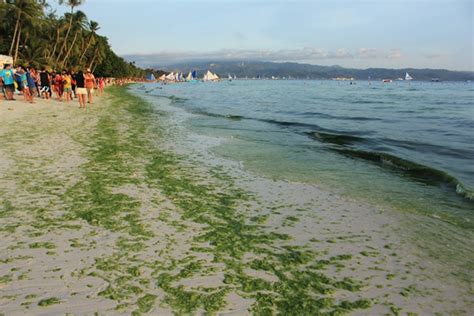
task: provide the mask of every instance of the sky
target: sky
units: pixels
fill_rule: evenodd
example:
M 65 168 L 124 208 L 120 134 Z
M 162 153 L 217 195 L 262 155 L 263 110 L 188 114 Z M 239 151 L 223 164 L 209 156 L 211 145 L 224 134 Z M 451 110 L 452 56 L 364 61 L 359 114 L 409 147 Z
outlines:
M 469 0 L 255 0 L 87 0 L 77 9 L 84 11 L 90 19 L 98 21 L 101 28 L 98 33 L 107 37 L 116 53 L 142 66 L 163 65 L 192 60 L 256 60 L 282 62 L 288 61 L 324 65 L 338 65 L 355 68 L 383 67 L 392 68 L 439 68 L 474 71 L 474 1 Z M 61 13 L 70 8 L 55 4 L 55 8 Z

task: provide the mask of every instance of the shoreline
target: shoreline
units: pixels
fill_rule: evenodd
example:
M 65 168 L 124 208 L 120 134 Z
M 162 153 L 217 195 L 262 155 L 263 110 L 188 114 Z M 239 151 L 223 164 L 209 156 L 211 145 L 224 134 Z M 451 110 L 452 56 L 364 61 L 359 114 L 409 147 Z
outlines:
M 233 140 L 225 136 L 216 136 L 194 130 L 189 132 L 188 120 L 193 120 L 196 114 L 187 112 L 180 106 L 171 104 L 175 102 L 182 102 L 178 97 L 156 96 L 142 96 L 146 101 L 162 100 L 160 106 L 173 114 L 179 113 L 172 123 L 165 129 L 170 130 L 170 150 L 181 150 L 181 154 L 189 156 L 203 164 L 214 164 L 227 171 L 238 184 L 251 192 L 259 192 L 267 198 L 266 203 L 272 203 L 271 195 L 264 188 L 285 187 L 303 202 L 307 197 L 298 194 L 298 188 L 321 196 L 331 202 L 326 206 L 330 209 L 342 204 L 348 209 L 355 209 L 364 214 L 366 218 L 375 217 L 374 221 L 385 222 L 385 224 L 378 223 L 374 226 L 384 230 L 389 226 L 393 227 L 390 232 L 391 238 L 402 243 L 398 250 L 402 251 L 401 256 L 405 255 L 421 262 L 429 262 L 430 267 L 421 270 L 430 269 L 439 273 L 435 278 L 454 284 L 460 281 L 466 292 L 473 293 L 472 283 L 474 278 L 470 264 L 470 242 L 460 243 L 458 233 L 453 234 L 453 228 L 449 221 L 445 222 L 437 217 L 428 217 L 423 213 L 396 208 L 342 192 L 335 193 L 333 187 L 311 182 L 302 182 L 269 176 L 262 172 L 247 168 L 242 162 L 231 160 L 226 156 L 218 155 L 216 149 Z M 462 247 L 455 249 L 451 246 L 449 250 L 442 246 L 448 244 L 455 244 Z M 188 134 L 178 141 L 175 135 Z M 377 232 L 379 239 L 386 239 L 381 232 Z M 289 217 L 294 211 L 294 205 L 292 210 L 286 210 Z M 358 218 L 358 224 L 364 227 L 365 223 Z M 346 213 L 342 215 L 341 221 L 348 217 Z M 326 222 L 327 226 L 332 226 L 333 222 Z M 275 196 L 282 196 L 282 192 L 278 192 Z M 353 217 L 364 216 L 356 213 Z M 449 235 L 443 237 L 444 232 Z M 292 199 L 290 194 L 287 198 Z M 407 279 L 406 275 L 401 277 Z
M 18 110 L 7 112 L 1 102 L 0 153 L 1 192 L 0 235 L 3 239 L 0 272 L 0 309 L 9 314 L 72 313 L 155 314 L 222 312 L 239 315 L 251 312 L 257 314 L 301 312 L 377 313 L 451 313 L 467 314 L 472 305 L 462 286 L 441 281 L 430 269 L 443 272 L 435 262 L 420 262 L 412 253 L 414 249 L 397 236 L 400 223 L 395 215 L 362 203 L 345 199 L 314 186 L 267 179 L 246 174 L 237 163 L 216 158 L 206 164 L 205 148 L 200 152 L 168 142 L 177 140 L 184 127 L 167 110 L 168 104 L 163 101 L 158 109 L 123 89 L 113 87 L 85 114 L 76 107 L 76 101 L 70 105 L 39 101 L 37 106 L 18 103 Z M 204 136 L 195 135 L 188 142 L 197 144 Z

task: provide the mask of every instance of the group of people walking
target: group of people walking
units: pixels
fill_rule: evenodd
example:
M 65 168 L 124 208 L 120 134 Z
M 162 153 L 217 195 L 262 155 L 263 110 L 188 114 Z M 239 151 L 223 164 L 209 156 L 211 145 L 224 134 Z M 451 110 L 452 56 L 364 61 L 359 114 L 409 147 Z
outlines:
M 74 72 L 66 70 L 59 72 L 49 72 L 45 69 L 38 71 L 33 67 L 18 66 L 15 68 L 10 64 L 5 64 L 3 70 L 0 71 L 0 85 L 1 91 L 5 100 L 14 100 L 15 89 L 22 94 L 26 102 L 34 103 L 34 97 L 40 97 L 47 100 L 54 98 L 59 101 L 67 102 L 71 101 L 76 97 L 79 102 L 79 107 L 86 110 L 86 103 L 93 104 L 94 89 L 99 97 L 103 94 L 103 90 L 106 84 L 110 83 L 109 79 L 101 78 L 96 78 L 90 70 Z

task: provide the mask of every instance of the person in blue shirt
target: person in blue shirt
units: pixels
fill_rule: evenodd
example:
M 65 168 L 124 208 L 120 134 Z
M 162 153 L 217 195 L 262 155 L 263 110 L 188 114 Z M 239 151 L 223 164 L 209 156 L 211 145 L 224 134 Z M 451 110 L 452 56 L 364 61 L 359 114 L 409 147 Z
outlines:
M 15 74 L 15 78 L 17 82 L 18 85 L 17 90 L 23 93 L 24 99 L 27 102 L 33 103 L 32 102 L 30 95 L 30 91 L 28 85 L 27 78 L 27 74 L 26 70 L 23 66 L 19 65 Z
M 22 93 L 24 98 L 25 98 L 25 102 L 31 102 L 30 97 L 30 89 L 28 89 L 28 83 L 26 79 L 26 71 L 25 67 L 19 65 L 16 69 L 15 75 L 15 79 L 18 86 L 16 89 L 21 93 Z
M 35 103 L 33 98 L 36 92 L 35 72 L 35 69 L 32 67 L 28 67 L 27 69 L 26 76 L 27 88 L 29 91 L 30 104 L 31 103 Z
M 12 69 L 10 64 L 5 64 L 3 69 L 0 73 L 0 78 L 2 79 L 4 88 L 6 93 L 7 100 L 14 100 L 13 95 L 15 89 L 14 84 L 14 73 Z

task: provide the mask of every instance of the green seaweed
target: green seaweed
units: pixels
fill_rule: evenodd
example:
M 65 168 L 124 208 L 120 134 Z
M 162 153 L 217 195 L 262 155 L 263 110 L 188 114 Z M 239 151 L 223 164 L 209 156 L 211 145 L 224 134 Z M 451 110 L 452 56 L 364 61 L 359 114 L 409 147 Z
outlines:
M 157 297 L 156 295 L 148 294 L 145 295 L 138 299 L 137 304 L 138 308 L 138 312 L 142 313 L 146 313 L 152 310 L 155 301 Z
M 49 249 L 55 249 L 56 247 L 54 243 L 50 242 L 37 242 L 29 244 L 29 248 L 32 249 L 42 248 Z
M 61 303 L 61 302 L 58 298 L 54 297 L 50 297 L 50 298 L 40 300 L 38 303 L 38 305 L 44 307 L 52 305 Z
M 342 261 L 354 260 L 351 255 L 340 255 L 329 258 L 308 248 L 291 246 L 291 236 L 278 232 L 271 232 L 261 227 L 271 215 L 261 214 L 252 217 L 247 213 L 255 202 L 265 211 L 297 207 L 293 205 L 283 205 L 270 208 L 257 201 L 255 196 L 237 187 L 224 168 L 198 165 L 190 159 L 167 150 L 161 144 L 167 132 L 159 119 L 164 113 L 120 87 L 110 87 L 108 93 L 111 103 L 95 110 L 97 124 L 89 134 L 74 138 L 83 144 L 88 160 L 79 167 L 80 175 L 72 186 L 64 186 L 65 191 L 62 195 L 62 183 L 43 174 L 30 185 L 27 176 L 23 174 L 24 184 L 30 192 L 42 192 L 58 198 L 64 207 L 66 216 L 54 217 L 47 207 L 37 207 L 32 213 L 35 219 L 30 234 L 38 236 L 53 228 L 78 229 L 82 226 L 93 227 L 92 236 L 105 229 L 117 235 L 112 254 L 98 257 L 90 267 L 72 273 L 73 277 L 91 276 L 103 279 L 108 285 L 98 296 L 117 301 L 117 310 L 139 314 L 151 311 L 158 298 L 149 292 L 156 286 L 166 294 L 159 303 L 167 305 L 176 314 L 194 314 L 201 310 L 214 314 L 227 305 L 227 295 L 231 292 L 254 301 L 250 308 L 253 313 L 261 315 L 288 314 L 297 315 L 341 314 L 357 308 L 367 308 L 371 305 L 365 300 L 339 302 L 332 297 L 337 291 L 359 291 L 363 285 L 356 280 L 326 276 L 317 270 L 329 265 L 340 266 Z M 163 245 L 154 240 L 155 234 L 150 227 L 150 219 L 143 211 L 150 205 L 142 205 L 141 199 L 123 189 L 129 187 L 160 192 L 165 198 L 152 198 L 152 206 L 157 212 L 151 218 L 174 230 L 167 235 Z M 195 223 L 199 229 L 193 229 L 193 238 L 186 241 L 190 246 L 184 258 L 175 258 L 173 247 L 179 239 L 174 232 L 183 232 L 194 226 L 187 223 Z M 180 285 L 180 281 L 206 275 L 214 276 L 221 272 L 225 279 L 211 287 L 192 287 Z M 261 272 L 272 279 L 247 274 L 249 269 Z M 283 221 L 292 225 L 300 220 L 295 216 L 288 216 Z M 71 240 L 71 247 L 86 248 L 77 240 Z M 161 205 L 163 201 L 172 202 L 173 208 Z M 35 243 L 33 248 L 40 247 L 41 243 Z M 150 253 L 157 255 L 150 259 Z
M 2 207 L 0 210 L 0 218 L 5 217 L 11 214 L 14 210 L 14 208 L 12 203 L 10 200 L 4 199 L 2 203 Z
M 7 283 L 12 281 L 12 276 L 13 275 L 10 274 L 6 275 L 0 276 L 0 284 L 2 284 Z

